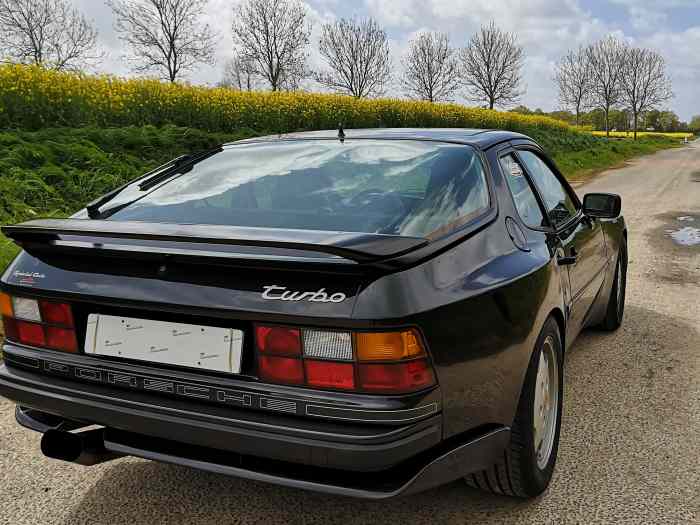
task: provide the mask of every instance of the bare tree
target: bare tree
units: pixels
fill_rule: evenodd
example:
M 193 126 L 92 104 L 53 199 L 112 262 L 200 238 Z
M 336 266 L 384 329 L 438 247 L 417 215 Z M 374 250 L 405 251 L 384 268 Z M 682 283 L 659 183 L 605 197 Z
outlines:
M 282 89 L 296 89 L 301 81 L 308 75 L 306 63 L 311 26 L 306 19 L 307 13 L 304 4 L 297 0 L 248 0 L 234 9 L 234 21 L 232 25 L 232 33 L 235 45 L 240 51 L 240 56 L 254 68 L 254 72 L 268 82 L 273 92 Z
M 343 19 L 323 25 L 320 43 L 320 53 L 327 65 L 327 70 L 316 72 L 314 76 L 317 82 L 334 91 L 351 95 L 358 98 L 382 95 L 391 79 L 391 63 L 389 42 L 386 33 L 372 18 L 358 21 L 354 19 Z
M 402 60 L 404 69 L 402 81 L 406 93 L 411 97 L 432 102 L 450 100 L 459 87 L 459 69 L 455 51 L 450 45 L 448 35 L 444 33 L 423 33 L 410 43 L 410 49 Z
M 112 8 L 115 18 L 115 28 L 120 38 L 130 46 L 132 54 L 130 58 L 133 70 L 137 72 L 156 72 L 164 79 L 174 82 L 198 63 L 213 63 L 213 51 L 215 34 L 209 25 L 200 23 L 200 19 L 204 13 L 208 0 L 107 0 L 107 4 Z
M 251 61 L 235 53 L 233 58 L 227 61 L 224 68 L 224 75 L 222 80 L 218 85 L 231 88 L 241 91 L 251 91 L 257 88 L 260 80 L 255 68 Z
M 610 125 L 610 111 L 621 102 L 622 97 L 621 80 L 627 50 L 625 44 L 613 36 L 609 36 L 585 48 L 591 71 L 591 86 L 594 105 L 603 111 L 607 136 L 609 137 Z
M 86 18 L 76 9 L 63 0 L 0 0 L 0 35 L 2 35 L 2 53 L 5 60 L 28 64 L 34 64 L 51 69 L 79 71 L 96 64 L 103 56 L 96 46 L 97 32 Z
M 579 126 L 581 112 L 588 110 L 592 107 L 592 75 L 591 66 L 585 49 L 581 47 L 577 50 L 570 50 L 556 65 L 555 81 L 557 82 L 560 103 L 564 109 L 572 109 L 575 114 L 575 124 Z
M 641 114 L 669 100 L 673 96 L 669 79 L 666 73 L 666 66 L 664 58 L 658 53 L 650 49 L 632 48 L 625 53 L 623 70 L 621 76 L 622 99 L 631 112 L 635 141 L 637 137 L 638 118 Z
M 524 57 L 522 48 L 518 43 L 514 34 L 501 31 L 492 21 L 488 26 L 482 26 L 479 32 L 471 38 L 466 47 L 460 51 L 461 77 L 467 88 L 467 96 L 471 101 L 487 103 L 490 110 L 496 105 L 505 106 L 511 105 L 518 101 L 523 92 L 521 91 L 522 83 L 521 71 Z

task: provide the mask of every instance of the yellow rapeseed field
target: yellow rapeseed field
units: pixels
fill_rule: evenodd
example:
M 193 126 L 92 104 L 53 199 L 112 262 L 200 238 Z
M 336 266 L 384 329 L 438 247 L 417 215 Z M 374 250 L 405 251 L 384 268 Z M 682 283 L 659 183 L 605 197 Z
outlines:
M 0 128 L 39 129 L 48 126 L 110 126 L 175 124 L 211 131 L 229 132 L 243 128 L 276 132 L 334 128 L 341 122 L 348 128 L 371 127 L 465 127 L 506 129 L 530 133 L 534 130 L 549 130 L 565 134 L 578 133 L 565 123 L 544 116 L 531 116 L 467 107 L 456 104 L 433 104 L 425 102 L 388 99 L 360 100 L 345 96 L 299 92 L 290 93 L 242 92 L 229 89 L 168 83 L 146 79 L 125 79 L 109 76 L 92 76 L 50 71 L 37 67 L 17 65 L 2 65 L 0 69 Z

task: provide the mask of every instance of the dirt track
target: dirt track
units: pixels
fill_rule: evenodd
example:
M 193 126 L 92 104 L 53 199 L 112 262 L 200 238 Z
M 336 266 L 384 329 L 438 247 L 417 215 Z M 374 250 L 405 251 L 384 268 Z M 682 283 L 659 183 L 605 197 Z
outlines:
M 620 192 L 630 235 L 630 259 L 627 310 L 623 327 L 614 334 L 586 332 L 574 346 L 566 364 L 565 411 L 559 461 L 551 489 L 540 499 L 528 502 L 485 495 L 458 483 L 407 498 L 381 503 L 370 503 L 259 484 L 156 463 L 126 459 L 87 469 L 44 459 L 38 449 L 38 436 L 15 425 L 12 404 L 0 399 L 0 523 L 17 524 L 136 523 L 345 523 L 627 523 L 700 524 L 700 245 L 681 245 L 682 240 L 693 240 L 700 230 L 700 143 L 633 161 L 627 168 L 611 171 L 578 190 Z

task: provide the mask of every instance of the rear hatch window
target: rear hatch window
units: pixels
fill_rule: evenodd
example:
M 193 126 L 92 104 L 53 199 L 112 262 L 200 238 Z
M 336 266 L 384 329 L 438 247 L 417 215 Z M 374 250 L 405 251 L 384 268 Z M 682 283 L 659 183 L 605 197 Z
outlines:
M 147 191 L 139 191 L 137 185 L 127 188 L 119 198 L 132 203 L 110 216 L 110 220 L 196 224 L 374 233 L 421 237 L 428 237 L 448 232 L 481 214 L 489 207 L 489 193 L 479 155 L 470 146 L 407 140 L 355 140 L 345 142 L 318 140 L 263 142 L 232 145 L 193 166 L 191 171 L 174 177 Z

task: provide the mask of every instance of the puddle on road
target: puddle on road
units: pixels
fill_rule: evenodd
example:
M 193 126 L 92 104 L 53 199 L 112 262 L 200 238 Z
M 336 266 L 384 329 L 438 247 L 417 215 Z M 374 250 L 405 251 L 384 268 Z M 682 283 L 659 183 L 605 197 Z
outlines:
M 677 245 L 690 247 L 700 244 L 700 228 L 688 225 L 673 229 L 666 229 L 665 232 Z M 676 216 L 676 219 L 680 223 L 692 223 L 696 222 L 696 217 L 691 215 Z
M 678 210 L 653 216 L 659 226 L 645 232 L 645 235 L 652 249 L 646 262 L 645 275 L 658 281 L 683 285 L 700 285 L 700 215 L 694 210 Z
M 696 228 L 688 226 L 678 230 L 667 230 L 667 232 L 676 243 L 683 246 L 693 246 L 700 243 L 700 228 Z

